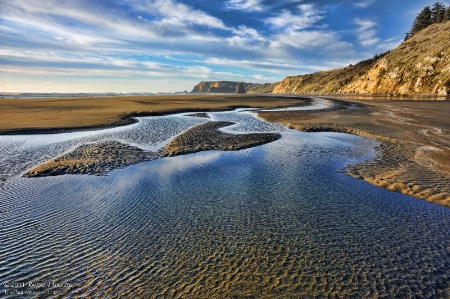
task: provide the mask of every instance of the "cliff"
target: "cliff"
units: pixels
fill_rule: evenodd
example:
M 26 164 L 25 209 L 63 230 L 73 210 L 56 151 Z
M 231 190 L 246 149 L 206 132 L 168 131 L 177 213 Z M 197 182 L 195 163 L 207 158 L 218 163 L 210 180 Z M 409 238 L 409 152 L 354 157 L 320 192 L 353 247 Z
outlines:
M 192 92 L 203 93 L 236 93 L 238 89 L 240 82 L 221 81 L 211 82 L 206 82 L 202 81 L 193 88 Z
M 278 82 L 276 83 L 266 83 L 262 84 L 256 83 L 245 83 L 245 87 L 248 93 L 272 93 L 275 86 Z
M 191 92 L 196 93 L 244 93 L 248 92 L 255 93 L 271 93 L 276 83 L 268 83 L 264 84 L 254 83 L 250 83 L 227 81 L 203 81 L 194 86 Z
M 419 32 L 392 51 L 375 59 L 371 59 L 344 68 L 304 75 L 288 77 L 274 87 L 273 92 L 278 93 L 325 94 L 423 94 L 450 95 L 450 22 L 441 24 L 435 24 Z

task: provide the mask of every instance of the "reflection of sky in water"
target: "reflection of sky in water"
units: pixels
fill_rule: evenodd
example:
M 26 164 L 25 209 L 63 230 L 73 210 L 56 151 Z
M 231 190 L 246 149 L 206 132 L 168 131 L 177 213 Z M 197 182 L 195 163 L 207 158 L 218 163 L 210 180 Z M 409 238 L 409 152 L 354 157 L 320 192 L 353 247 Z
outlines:
M 232 294 L 237 297 L 270 295 L 275 298 L 312 296 L 316 294 L 347 297 L 362 297 L 372 293 L 376 297 L 406 297 L 410 294 L 420 294 L 424 297 L 442 296 L 442 290 L 449 287 L 450 268 L 448 262 L 450 209 L 376 187 L 338 172 L 345 164 L 357 162 L 373 154 L 373 141 L 355 136 L 333 133 L 308 133 L 285 131 L 282 139 L 259 147 L 233 152 L 211 151 L 176 157 L 164 158 L 112 171 L 108 177 L 70 176 L 30 179 L 17 177 L 11 178 L 12 187 L 0 194 L 0 199 L 8 211 L 0 213 L 2 244 L 0 251 L 0 270 L 5 280 L 18 281 L 31 277 L 41 280 L 57 280 L 81 284 L 63 291 L 62 297 L 87 295 L 94 290 L 104 297 L 141 298 L 166 297 L 185 292 L 195 298 L 225 298 Z
M 58 134 L 22 135 L 0 136 L 0 152 L 8 154 L 0 155 L 0 177 L 7 177 L 18 174 L 30 168 L 69 151 L 78 146 L 89 143 L 111 140 L 115 140 L 147 150 L 156 151 L 160 149 L 174 137 L 193 126 L 210 121 L 209 119 L 196 117 L 189 117 L 184 113 L 165 116 L 140 118 L 138 123 L 122 127 L 108 129 Z M 256 118 L 254 114 L 243 109 L 237 109 L 236 111 L 215 113 L 209 113 L 213 120 L 229 121 L 239 123 L 222 130 L 233 133 L 282 131 L 286 128 L 281 125 L 269 123 Z
M 329 100 L 328 100 L 321 98 L 313 98 L 313 101 L 311 105 L 294 107 L 283 108 L 269 109 L 265 109 L 260 111 L 295 111 L 314 110 L 325 109 L 329 108 L 333 106 L 333 103 Z
M 449 209 L 414 198 L 379 188 L 336 171 L 348 164 L 366 159 L 374 154 L 375 141 L 355 136 L 335 133 L 302 133 L 256 119 L 252 111 L 208 113 L 214 121 L 229 121 L 239 123 L 221 130 L 233 133 L 256 132 L 281 132 L 283 137 L 277 141 L 254 148 L 233 152 L 211 151 L 176 157 L 164 158 L 113 171 L 106 177 L 75 175 L 30 179 L 17 176 L 26 168 L 54 157 L 81 144 L 106 140 L 117 140 L 151 150 L 159 149 L 172 138 L 190 127 L 211 120 L 181 115 L 141 118 L 140 122 L 129 126 L 95 131 L 48 135 L 0 136 L 0 176 L 10 176 L 6 182 L 0 182 L 0 276 L 9 281 L 52 281 L 72 283 L 75 287 L 59 290 L 61 297 L 94 296 L 116 298 L 153 298 L 187 294 L 194 298 L 262 296 L 281 298 L 292 296 L 298 298 L 318 295 L 350 297 L 441 297 L 450 284 L 450 263 L 448 259 L 450 215 Z M 319 99 L 316 105 L 328 105 Z
M 209 113 L 212 120 L 217 121 L 228 121 L 237 123 L 231 126 L 220 129 L 221 131 L 234 134 L 239 133 L 264 132 L 278 132 L 285 131 L 286 127 L 282 125 L 274 123 L 267 122 L 257 118 L 255 112 L 245 111 L 237 112 L 227 112 Z
M 132 125 L 102 130 L 57 134 L 27 135 L 0 136 L 0 152 L 8 154 L 0 155 L 0 175 L 6 175 L 17 174 L 24 171 L 28 168 L 35 166 L 83 144 L 111 140 L 116 140 L 148 150 L 156 151 L 165 145 L 174 136 L 191 127 L 207 121 L 206 119 L 182 116 L 184 115 L 172 115 L 168 116 L 139 118 L 140 122 Z
M 0 178 L 5 178 L 22 173 L 26 170 L 69 151 L 78 146 L 89 143 L 111 140 L 115 140 L 148 150 L 153 151 L 159 150 L 174 137 L 187 129 L 196 125 L 210 121 L 204 118 L 186 116 L 186 113 L 165 116 L 140 118 L 138 123 L 126 126 L 107 129 L 57 134 L 23 135 L 0 136 L 0 152 L 4 154 L 0 155 Z M 255 132 L 279 132 L 286 131 L 286 127 L 282 125 L 263 121 L 255 117 L 254 109 L 236 109 L 236 111 L 209 113 L 212 121 L 228 121 L 233 122 L 237 124 L 221 129 L 221 131 L 235 134 Z M 326 100 L 316 99 L 312 106 L 298 107 L 300 109 L 317 109 L 324 105 L 328 105 Z

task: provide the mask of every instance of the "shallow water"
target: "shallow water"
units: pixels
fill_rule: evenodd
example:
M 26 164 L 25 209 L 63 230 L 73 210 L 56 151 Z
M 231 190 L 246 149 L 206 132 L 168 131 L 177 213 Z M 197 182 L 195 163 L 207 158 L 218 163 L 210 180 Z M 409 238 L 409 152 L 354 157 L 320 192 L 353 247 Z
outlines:
M 374 142 L 364 138 L 336 133 L 301 133 L 255 119 L 250 112 L 209 113 L 213 120 L 229 120 L 243 123 L 226 129 L 240 132 L 261 131 L 280 131 L 284 137 L 276 142 L 236 152 L 213 151 L 156 160 L 113 171 L 106 177 L 79 175 L 39 178 L 23 178 L 18 175 L 30 164 L 41 154 L 52 156 L 87 141 L 117 139 L 144 147 L 156 148 L 188 127 L 209 120 L 179 115 L 168 117 L 152 118 L 131 126 L 69 136 L 53 135 L 54 139 L 14 136 L 1 136 L 0 146 L 18 154 L 16 158 L 2 157 L 3 165 L 14 165 L 0 189 L 0 292 L 4 298 L 32 297 L 64 298 L 77 296 L 107 298 L 293 298 L 308 296 L 333 295 L 344 297 L 443 297 L 450 284 L 450 209 L 376 187 L 339 172 L 345 165 L 366 159 L 374 153 Z
M 181 114 L 166 116 L 138 118 L 140 122 L 132 125 L 102 130 L 57 134 L 23 135 L 0 136 L 0 152 L 5 153 L 0 156 L 0 179 L 23 173 L 24 171 L 73 149 L 74 148 L 83 144 L 111 140 L 116 140 L 148 150 L 155 151 L 161 148 L 171 140 L 175 136 L 191 127 L 208 121 L 207 119 L 192 117 L 188 117 Z
M 312 105 L 293 107 L 281 108 L 267 109 L 261 110 L 264 111 L 297 111 L 327 109 L 333 107 L 333 102 L 329 100 L 322 98 L 316 97 L 312 97 L 313 100 L 311 104 Z

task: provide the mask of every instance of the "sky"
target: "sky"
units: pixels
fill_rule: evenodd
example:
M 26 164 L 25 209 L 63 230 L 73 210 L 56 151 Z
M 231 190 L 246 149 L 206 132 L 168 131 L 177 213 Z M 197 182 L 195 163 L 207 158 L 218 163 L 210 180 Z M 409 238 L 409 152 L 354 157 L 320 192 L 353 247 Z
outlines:
M 219 1 L 177 0 L 0 0 L 0 92 L 169 92 L 190 91 L 198 81 L 226 80 L 260 83 L 280 81 L 287 76 L 304 74 L 347 66 L 398 46 L 403 40 L 415 17 L 424 7 L 437 1 L 413 0 L 288 0 L 284 1 L 262 0 L 227 0 Z

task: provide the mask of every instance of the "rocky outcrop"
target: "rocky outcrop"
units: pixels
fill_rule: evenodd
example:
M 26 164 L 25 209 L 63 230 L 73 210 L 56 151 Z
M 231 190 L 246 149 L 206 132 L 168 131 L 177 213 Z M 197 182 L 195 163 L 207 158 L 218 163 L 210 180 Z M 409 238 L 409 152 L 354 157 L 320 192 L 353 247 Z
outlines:
M 245 83 L 245 86 L 247 93 L 272 93 L 274 88 L 278 82 L 276 83 L 262 83 L 264 84 L 256 83 Z
M 271 93 L 276 83 L 267 83 L 263 84 L 257 83 L 251 83 L 228 81 L 203 81 L 194 86 L 192 93 L 248 93 L 246 92 L 255 93 Z
M 236 93 L 239 87 L 240 83 L 240 82 L 225 81 L 221 81 L 209 82 L 202 81 L 193 88 L 192 92 L 195 93 Z
M 365 61 L 356 65 L 351 65 L 345 68 L 299 76 L 288 77 L 274 87 L 273 93 L 325 94 L 382 94 L 386 95 L 417 94 L 450 95 L 450 49 L 449 45 L 450 35 L 450 22 L 433 25 L 416 34 L 394 50 L 377 59 Z

